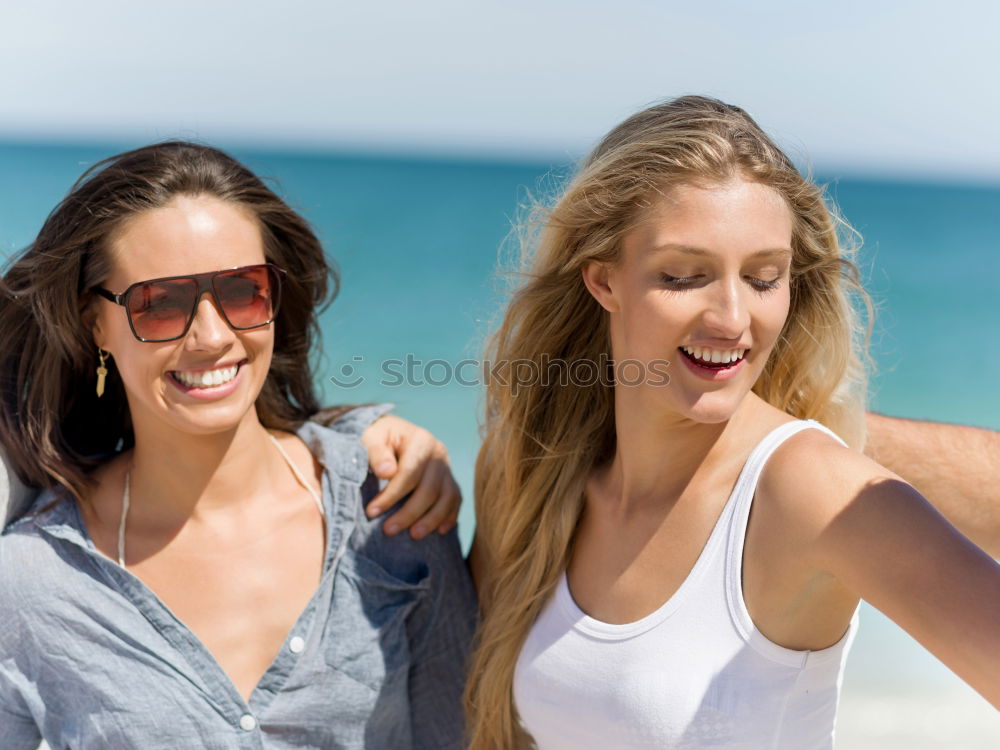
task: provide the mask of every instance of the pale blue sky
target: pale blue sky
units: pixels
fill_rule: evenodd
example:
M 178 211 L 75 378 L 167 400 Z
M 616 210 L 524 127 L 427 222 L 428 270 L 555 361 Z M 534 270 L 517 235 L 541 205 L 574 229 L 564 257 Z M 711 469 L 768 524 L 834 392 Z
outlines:
M 1000 3 L 983 0 L 857 2 L 680 2 L 567 0 L 439 0 L 366 2 L 172 0 L 155 4 L 136 0 L 43 0 L 31 3 L 0 0 L 0 138 L 58 138 L 145 141 L 183 135 L 225 144 L 369 149 L 565 159 L 579 155 L 616 122 L 651 101 L 684 93 L 708 93 L 745 107 L 794 154 L 821 170 L 1000 181 L 1000 54 L 996 51 Z

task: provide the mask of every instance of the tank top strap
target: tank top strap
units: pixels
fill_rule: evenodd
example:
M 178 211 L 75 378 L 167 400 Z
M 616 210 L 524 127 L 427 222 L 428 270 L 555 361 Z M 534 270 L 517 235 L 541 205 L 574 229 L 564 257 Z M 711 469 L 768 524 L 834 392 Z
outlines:
M 761 473 L 769 458 L 785 441 L 802 430 L 813 428 L 823 431 L 845 446 L 844 441 L 831 430 L 817 421 L 809 419 L 789 422 L 780 425 L 764 436 L 751 452 L 737 481 L 737 499 L 735 510 L 734 522 L 740 521 L 745 526 L 753 496 Z
M 846 446 L 845 442 L 831 430 L 817 421 L 809 419 L 784 423 L 765 435 L 750 454 L 737 481 L 732 513 L 728 521 L 726 552 L 726 594 L 730 611 L 743 636 L 753 645 L 770 657 L 783 662 L 800 658 L 799 653 L 782 648 L 765 638 L 754 626 L 743 598 L 742 585 L 743 551 L 750 510 L 761 473 L 771 455 L 789 438 L 806 429 L 819 429 Z
M 300 470 L 276 438 L 270 432 L 268 435 L 288 465 L 296 479 L 310 494 L 319 511 L 321 516 L 326 517 L 325 511 L 321 497 L 305 478 Z

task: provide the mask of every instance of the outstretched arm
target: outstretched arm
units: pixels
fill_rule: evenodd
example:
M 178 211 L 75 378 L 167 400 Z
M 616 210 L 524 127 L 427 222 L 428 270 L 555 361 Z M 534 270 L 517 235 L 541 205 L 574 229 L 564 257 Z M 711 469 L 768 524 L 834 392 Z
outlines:
M 871 413 L 867 415 L 868 437 L 865 454 L 909 482 L 960 531 L 994 558 L 1000 558 L 1000 433 L 984 429 L 901 419 Z
M 894 621 L 994 706 L 1000 710 L 1000 564 L 962 534 L 918 492 L 892 472 L 822 434 L 798 436 L 777 450 L 768 465 L 769 477 L 764 493 L 785 523 L 784 533 L 807 570 L 825 573 L 839 583 L 843 590 L 863 599 Z

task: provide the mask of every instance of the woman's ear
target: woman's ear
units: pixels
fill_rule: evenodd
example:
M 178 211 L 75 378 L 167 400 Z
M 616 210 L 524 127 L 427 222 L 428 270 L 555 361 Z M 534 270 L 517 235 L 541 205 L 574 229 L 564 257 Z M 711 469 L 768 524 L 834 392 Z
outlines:
M 619 308 L 614 292 L 610 284 L 610 269 L 609 264 L 593 261 L 586 264 L 582 270 L 583 281 L 589 292 L 603 308 L 609 312 L 617 312 Z
M 96 307 L 97 305 L 96 301 L 92 301 L 84 310 L 81 314 L 81 318 L 85 328 L 89 330 L 95 345 L 103 349 L 105 348 L 106 339 Z

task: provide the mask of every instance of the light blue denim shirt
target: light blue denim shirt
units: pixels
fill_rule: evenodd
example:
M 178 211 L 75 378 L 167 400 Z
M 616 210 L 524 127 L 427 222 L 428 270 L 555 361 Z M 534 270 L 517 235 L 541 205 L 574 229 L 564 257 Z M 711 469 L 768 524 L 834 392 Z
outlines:
M 0 539 L 0 749 L 34 749 L 43 737 L 53 749 L 205 748 L 212 750 L 308 748 L 341 749 L 458 748 L 464 746 L 461 695 L 476 615 L 475 595 L 455 532 L 414 541 L 406 533 L 387 538 L 381 530 L 382 518 L 367 520 L 362 508 L 380 489 L 356 433 L 387 407 L 366 407 L 339 426 L 345 434 L 308 421 L 297 432 L 324 466 L 322 486 L 327 519 L 327 551 L 320 585 L 247 702 L 197 637 L 137 578 L 97 551 L 87 535 L 75 502 L 65 500 L 46 510 L 54 495 L 43 491 L 28 515 L 10 524 Z

